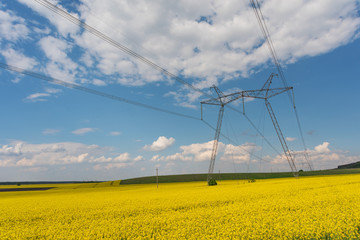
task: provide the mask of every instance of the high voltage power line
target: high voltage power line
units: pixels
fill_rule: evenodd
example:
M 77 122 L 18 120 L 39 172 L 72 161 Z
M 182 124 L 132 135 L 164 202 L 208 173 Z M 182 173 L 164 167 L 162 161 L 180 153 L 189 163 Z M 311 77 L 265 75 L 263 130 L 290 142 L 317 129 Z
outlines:
M 161 108 L 156 107 L 148 104 L 144 104 L 136 101 L 131 100 L 118 96 L 117 96 L 100 91 L 89 88 L 72 83 L 71 83 L 58 79 L 47 76 L 24 69 L 3 63 L 0 62 L 0 67 L 7 70 L 36 78 L 55 84 L 63 86 L 69 88 L 78 90 L 103 97 L 133 105 L 169 114 L 177 116 L 191 119 L 196 120 L 200 120 L 206 125 L 213 130 L 216 131 L 216 129 L 209 123 L 203 119 L 198 118 L 193 116 L 180 113 Z M 242 149 L 250 155 L 257 159 L 265 161 L 265 160 L 250 152 L 240 145 L 238 147 Z M 221 134 L 222 138 L 223 137 L 233 144 L 238 144 L 225 134 Z
M 126 53 L 144 63 L 162 73 L 166 75 L 180 83 L 201 94 L 213 99 L 214 97 L 210 95 L 202 90 L 185 81 L 179 77 L 146 58 L 137 53 L 111 38 L 100 31 L 89 25 L 77 18 L 60 8 L 46 0 L 34 0 L 45 7 L 64 18 L 84 29 L 94 35 L 105 41 L 111 45 Z M 280 154 L 265 136 L 255 126 L 251 121 L 248 116 L 245 115 L 247 120 L 256 130 L 269 145 L 270 147 L 274 149 L 277 154 Z M 235 111 L 240 113 L 239 111 L 231 106 L 226 106 Z M 181 115 L 183 114 L 176 113 L 176 115 Z M 198 118 L 192 117 L 189 118 L 194 118 L 198 120 Z M 138 103 L 134 105 L 139 105 Z M 163 112 L 163 110 L 159 110 Z
M 284 85 L 284 87 L 288 87 L 287 81 L 284 74 L 281 66 L 279 62 L 277 54 L 273 45 L 273 43 L 269 32 L 266 24 L 265 19 L 262 13 L 260 5 L 258 1 L 259 0 L 250 0 L 250 2 L 254 11 L 256 17 L 266 42 L 274 63 L 277 69 L 281 79 Z M 309 156 L 307 152 L 307 148 L 305 142 L 298 112 L 296 107 L 294 99 L 288 91 L 288 96 L 291 103 L 292 103 L 297 123 L 301 139 L 304 149 L 304 155 L 307 163 L 311 171 L 313 169 L 311 161 Z
M 132 50 L 120 43 L 116 41 L 100 31 L 89 25 L 60 8 L 46 0 L 35 0 L 35 1 L 57 14 L 75 24 L 101 39 L 107 42 L 111 45 L 151 67 L 163 74 L 190 88 L 195 91 L 200 93 L 208 97 L 212 98 L 212 96 L 182 79 L 174 74 L 165 69 L 148 59 L 144 57 Z
M 161 108 L 135 101 L 131 100 L 118 96 L 107 93 L 93 89 L 82 86 L 72 83 L 67 82 L 59 79 L 54 78 L 37 73 L 17 67 L 2 63 L 0 63 L 0 67 L 4 69 L 30 76 L 47 81 L 48 82 L 63 86 L 69 88 L 75 89 L 92 94 L 118 101 L 123 102 L 145 108 L 174 115 L 187 118 L 197 120 L 201 119 L 190 115 L 188 115 L 169 110 Z
M 226 135 L 222 133 L 219 134 L 230 142 L 235 145 L 239 145 L 237 146 L 242 149 L 251 156 L 259 160 L 260 160 L 268 162 L 270 161 L 265 160 L 262 158 L 251 152 L 247 150 L 236 142 Z M 205 124 L 210 128 L 215 131 L 216 131 L 216 128 L 211 125 L 211 124 L 206 121 L 207 120 L 202 119 L 202 120 L 204 123 Z
M 151 67 L 163 74 L 173 79 L 191 89 L 213 99 L 213 96 L 212 96 L 200 89 L 185 81 L 179 77 L 130 49 L 114 40 L 103 33 L 82 21 L 60 8 L 46 0 L 34 0 L 49 9 L 55 13 L 75 24 L 120 50 Z M 9 70 L 45 80 L 46 81 L 64 86 L 70 88 L 72 88 L 111 99 L 146 108 L 161 112 L 197 120 L 201 120 L 199 118 L 192 116 L 164 109 L 149 105 L 99 91 L 57 79 L 49 77 L 10 65 L 0 63 L 0 67 Z M 268 45 L 276 66 L 278 68 L 279 74 L 285 86 L 287 86 L 287 84 L 280 65 L 277 59 L 276 53 L 272 45 L 271 39 L 264 22 L 263 27 L 260 23 L 263 18 L 261 11 L 261 15 L 257 14 L 256 15 Z M 246 118 L 250 123 L 269 145 L 279 154 L 280 154 L 246 115 L 243 113 Z M 291 103 L 293 104 L 304 147 L 305 145 L 299 119 L 293 99 L 289 95 Z M 254 1 L 250 0 L 256 14 L 256 9 L 260 4 L 256 1 L 257 5 L 255 5 Z M 227 107 L 240 113 L 240 111 L 230 106 Z M 203 120 L 203 122 L 211 128 L 214 129 L 210 124 Z M 220 135 L 233 142 L 230 138 L 222 134 Z M 259 157 L 249 152 L 247 153 L 259 159 Z

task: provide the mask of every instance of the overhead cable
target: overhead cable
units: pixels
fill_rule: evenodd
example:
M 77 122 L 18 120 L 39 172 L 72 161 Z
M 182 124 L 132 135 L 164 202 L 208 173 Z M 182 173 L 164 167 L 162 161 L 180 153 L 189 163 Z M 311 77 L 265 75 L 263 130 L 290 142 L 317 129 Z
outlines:
M 210 95 L 198 88 L 185 81 L 179 77 L 139 54 L 111 38 L 110 37 L 91 26 L 77 18 L 60 8 L 46 0 L 35 0 L 35 1 L 57 14 L 73 23 L 86 30 L 90 33 L 96 36 L 122 51 L 144 63 L 158 71 L 163 74 L 164 74 L 180 83 L 194 90 L 195 91 L 207 96 L 208 97 L 213 98 Z
M 179 77 L 146 58 L 114 40 L 108 36 L 77 18 L 60 8 L 46 0 L 35 0 L 35 1 L 57 14 L 75 24 L 92 34 L 107 42 L 111 45 L 144 63 L 158 71 L 163 74 L 169 77 L 199 93 L 208 97 L 212 98 L 214 97 L 200 89 L 185 81 Z M 189 117 L 189 116 L 178 113 L 175 113 L 176 115 Z M 262 136 L 266 141 L 269 145 L 270 142 L 257 130 Z M 146 105 L 141 103 L 135 103 L 135 105 Z M 157 107 L 150 106 L 151 108 L 159 110 Z M 162 112 L 169 111 L 161 109 Z M 190 118 L 197 119 L 197 118 L 190 116 Z M 234 110 L 231 106 L 230 108 Z
M 270 34 L 266 25 L 265 19 L 262 13 L 260 5 L 258 1 L 259 0 L 250 0 L 253 9 L 258 22 L 269 49 L 270 52 L 274 63 L 277 69 L 284 86 L 288 87 L 287 81 L 284 74 L 281 66 L 278 59 Z M 304 150 L 304 155 L 310 170 L 314 170 L 312 168 L 312 164 L 310 158 L 310 157 L 307 152 L 307 146 L 306 146 L 300 121 L 300 120 L 295 103 L 293 96 L 291 96 L 290 92 L 288 92 L 288 96 L 291 103 L 292 103 L 300 135 Z
M 242 112 L 235 108 L 227 105 L 226 107 L 227 107 L 232 110 L 238 113 L 243 115 L 245 118 L 257 132 L 266 142 L 277 154 L 281 155 L 281 154 L 271 143 L 264 135 L 256 126 L 251 120 L 245 113 L 246 112 Z
M 114 100 L 145 108 L 182 117 L 197 120 L 201 120 L 198 118 L 193 116 L 180 113 L 173 111 L 168 110 L 150 105 L 135 101 L 131 100 L 125 98 L 100 91 L 89 88 L 72 83 L 57 79 L 37 73 L 17 67 L 0 62 L 0 67 L 4 69 L 22 74 L 30 76 L 36 78 L 41 79 L 54 84 L 61 85 L 65 87 L 74 89 L 100 96 Z
M 199 118 L 164 109 L 145 104 L 131 100 L 121 97 L 113 95 L 100 91 L 81 86 L 76 84 L 67 82 L 59 79 L 57 79 L 37 73 L 21 68 L 6 64 L 0 62 L 0 67 L 9 71 L 16 72 L 25 75 L 40 79 L 54 84 L 64 86 L 64 87 L 78 90 L 92 94 L 108 98 L 114 100 L 145 108 L 170 114 L 191 119 L 197 120 L 201 120 Z M 249 154 L 257 159 L 265 161 L 256 155 L 248 151 L 240 145 L 237 146 L 242 149 Z M 221 133 L 222 138 L 223 137 L 235 145 L 237 145 L 237 143 L 227 136 Z M 203 119 L 202 120 L 203 123 L 215 131 L 216 130 L 213 126 Z
M 219 134 L 233 144 L 240 148 L 246 152 L 251 156 L 252 156 L 257 159 L 260 160 L 268 162 L 269 162 L 271 161 L 267 161 L 261 158 L 255 154 L 250 152 L 240 145 L 236 145 L 239 143 L 237 143 L 226 135 L 222 133 Z M 201 119 L 207 126 L 215 131 L 216 131 L 216 128 L 214 127 L 209 123 L 206 120 L 202 119 Z

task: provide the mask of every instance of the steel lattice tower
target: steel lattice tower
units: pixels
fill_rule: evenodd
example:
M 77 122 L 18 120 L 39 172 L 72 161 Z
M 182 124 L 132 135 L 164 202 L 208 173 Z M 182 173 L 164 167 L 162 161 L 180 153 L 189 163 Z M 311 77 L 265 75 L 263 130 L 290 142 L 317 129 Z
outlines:
M 214 89 L 218 97 L 209 99 L 201 102 L 201 109 L 203 104 L 216 105 L 220 106 L 215 134 L 212 151 L 208 173 L 207 180 L 208 182 L 213 179 L 213 174 L 218 145 L 220 134 L 225 105 L 239 99 L 250 98 L 263 99 L 271 119 L 279 140 L 281 144 L 284 154 L 290 166 L 292 173 L 297 178 L 298 174 L 295 163 L 294 158 L 289 149 L 278 122 L 269 100 L 271 98 L 275 96 L 293 89 L 293 87 L 275 88 L 270 88 L 274 76 L 278 76 L 276 74 L 272 73 L 267 80 L 261 89 L 257 90 L 249 90 L 237 92 L 230 94 L 224 95 L 215 85 L 210 88 Z

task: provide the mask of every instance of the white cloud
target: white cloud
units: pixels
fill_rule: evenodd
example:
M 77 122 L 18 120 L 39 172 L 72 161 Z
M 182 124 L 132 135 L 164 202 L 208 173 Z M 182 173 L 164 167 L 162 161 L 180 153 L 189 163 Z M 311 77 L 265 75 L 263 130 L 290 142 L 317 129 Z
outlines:
M 116 162 L 126 162 L 130 160 L 131 158 L 130 159 L 130 154 L 128 153 L 123 153 L 119 155 L 120 156 L 115 157 L 113 161 Z
M 161 151 L 166 149 L 170 147 L 175 143 L 175 139 L 173 137 L 167 138 L 164 136 L 160 136 L 159 138 L 150 145 L 145 145 L 143 149 L 149 151 Z
M 15 83 L 19 83 L 21 80 L 21 78 L 19 77 L 14 78 L 16 79 L 11 80 L 11 82 Z
M 108 134 L 111 136 L 117 136 L 121 135 L 121 132 L 115 131 L 111 132 Z
M 196 161 L 194 162 L 210 161 L 214 141 L 210 141 L 203 143 L 195 143 L 193 144 L 180 146 L 181 152 L 166 156 L 156 155 L 152 157 L 151 162 L 157 162 L 182 161 Z M 226 144 L 219 142 L 217 151 L 218 155 L 217 159 L 228 161 L 233 161 L 237 163 L 247 162 L 250 158 L 252 152 L 260 150 L 261 148 L 252 143 L 246 143 L 242 145 L 236 146 L 230 144 Z
M 360 156 L 353 156 L 349 155 L 346 151 L 340 150 L 332 150 L 329 148 L 330 142 L 323 142 L 323 143 L 314 147 L 314 150 L 308 150 L 307 152 L 309 156 L 309 160 L 310 160 L 315 169 L 330 169 L 335 168 L 340 165 L 353 162 L 360 161 Z M 304 151 L 294 151 L 293 154 L 297 168 L 300 169 L 304 167 L 308 168 L 308 164 L 304 156 Z M 288 162 L 284 154 L 275 156 L 271 160 L 271 164 L 282 166 L 284 170 L 289 170 Z
M 74 81 L 75 76 L 77 73 L 78 64 L 75 63 L 72 59 L 68 57 L 67 53 L 71 51 L 72 47 L 69 43 L 64 40 L 56 38 L 52 36 L 46 36 L 39 41 L 39 45 L 47 57 L 50 61 L 46 66 L 46 70 L 48 74 L 55 78 L 63 79 L 67 81 Z
M 11 11 L 4 11 L 0 10 L 0 34 L 2 37 L 4 39 L 12 41 L 15 41 L 22 38 L 27 38 L 29 34 L 29 30 L 26 25 L 25 23 L 25 19 L 21 17 L 17 16 Z M 1 38 L 0 41 L 1 43 Z
M 48 171 L 48 168 L 44 167 L 34 167 L 32 168 L 27 168 L 22 170 L 22 171 L 27 172 L 41 172 Z
M 193 161 L 205 161 L 210 160 L 213 146 L 213 141 L 208 141 L 210 142 L 202 143 L 195 143 L 190 145 L 184 146 L 180 146 L 183 155 L 193 155 L 194 157 Z M 219 142 L 218 145 L 218 152 L 219 152 L 224 148 L 224 144 L 221 142 Z
M 178 160 L 185 161 L 192 161 L 193 159 L 193 157 L 191 156 L 184 156 L 183 154 L 179 153 L 175 153 L 175 154 L 167 156 L 166 159 L 168 161 L 174 161 Z
M 138 156 L 133 159 L 135 162 L 144 160 L 144 157 L 140 155 Z
M 191 156 L 186 156 L 181 153 L 176 153 L 172 155 L 166 156 L 155 155 L 152 157 L 150 161 L 153 162 L 165 162 L 181 160 L 182 161 L 192 161 L 193 159 L 193 157 Z
M 96 170 L 108 170 L 112 168 L 123 168 L 125 167 L 134 165 L 135 163 L 139 161 L 144 160 L 143 156 L 138 156 L 134 158 L 131 158 L 130 154 L 126 152 L 122 153 L 115 157 L 106 157 L 103 155 L 99 157 L 95 158 L 90 158 L 89 162 L 92 163 L 99 163 L 93 167 Z
M 51 95 L 47 93 L 35 93 L 33 94 L 32 94 L 26 97 L 26 100 L 28 100 L 32 102 L 47 101 L 46 97 L 48 97 Z
M 163 95 L 166 97 L 173 97 L 177 103 L 176 105 L 181 106 L 187 108 L 196 109 L 198 104 L 198 102 L 197 101 L 194 105 L 195 100 L 196 102 L 201 95 L 201 94 L 197 92 L 190 92 L 186 93 L 185 91 L 179 91 L 177 92 L 171 91 Z
M 101 165 L 99 164 L 94 166 L 94 170 L 100 171 L 101 170 L 108 170 L 116 168 L 123 168 L 133 165 L 133 163 L 109 163 L 105 165 Z
M 72 15 L 79 16 L 89 24 L 115 40 L 175 74 L 192 80 L 192 85 L 205 90 L 212 85 L 248 76 L 256 68 L 269 64 L 270 56 L 266 45 L 259 33 L 259 27 L 249 3 L 230 0 L 225 2 L 221 0 L 192 2 L 187 0 L 171 1 L 120 0 L 114 1 L 82 0 L 76 9 L 69 9 Z M 352 41 L 359 36 L 360 18 L 357 13 L 358 9 L 357 0 L 330 1 L 316 0 L 311 1 L 301 0 L 294 2 L 283 0 L 269 0 L 262 3 L 262 8 L 277 54 L 284 65 L 298 61 L 302 57 L 323 54 Z M 46 70 L 52 77 L 73 81 L 77 78 L 88 79 L 91 73 L 112 75 L 110 80 L 89 80 L 93 85 L 103 86 L 116 83 L 129 86 L 142 86 L 150 83 L 165 82 L 174 83 L 159 72 L 104 42 L 86 31 L 79 31 L 79 27 L 54 13 L 36 2 L 24 0 L 19 1 L 48 19 L 60 31 L 61 36 L 46 36 L 38 42 L 49 61 L 46 65 Z M 9 38 L 16 39 L 27 36 L 28 32 L 23 18 L 14 16 L 11 12 L 3 12 L 4 23 L 13 29 L 19 28 Z M 173 97 L 177 105 L 189 108 L 195 108 L 199 95 L 181 87 L 176 94 L 170 92 L 167 96 Z M 34 32 L 49 33 L 49 28 L 42 29 L 34 28 Z M 26 58 L 22 58 L 23 64 L 29 68 L 33 67 Z M 58 7 L 63 8 L 60 1 L 55 1 Z M 87 71 L 85 66 L 95 70 Z
M 329 143 L 330 142 L 324 142 L 324 143 L 317 146 L 314 147 L 316 148 L 314 148 L 317 153 L 329 153 L 330 151 L 329 147 L 328 149 Z
M 224 153 L 220 160 L 231 161 L 235 162 L 236 163 L 242 163 L 250 161 L 252 153 L 261 149 L 260 147 L 253 143 L 246 143 L 244 144 L 239 146 L 235 146 L 231 144 L 227 144 L 225 148 Z
M 286 137 L 286 141 L 287 141 L 291 142 L 296 140 L 296 138 L 290 137 Z
M 226 144 L 218 142 L 217 160 L 232 162 L 239 164 L 247 163 L 252 165 L 261 163 L 263 171 L 266 168 L 269 172 L 271 168 L 276 168 L 276 171 L 291 171 L 287 160 L 284 154 L 273 156 L 266 155 L 259 159 L 251 154 L 259 156 L 258 151 L 261 151 L 262 148 L 253 143 L 245 143 L 241 145 Z M 325 142 L 313 148 L 315 149 L 307 151 L 310 157 L 311 163 L 317 169 L 324 169 L 335 168 L 339 165 L 353 162 L 360 161 L 360 156 L 352 155 L 345 151 L 339 150 L 331 150 L 329 147 L 329 142 Z M 164 156 L 160 154 L 154 155 L 149 161 L 158 163 L 163 162 L 184 162 L 197 162 L 210 161 L 213 144 L 213 141 L 202 143 L 196 143 L 188 145 L 180 146 L 181 151 L 170 155 Z M 297 169 L 308 169 L 308 165 L 304 157 L 304 151 L 292 151 Z
M 155 162 L 165 161 L 165 157 L 158 155 L 154 155 L 151 159 L 150 161 Z
M 51 88 L 45 88 L 45 92 L 47 93 L 36 93 L 32 94 L 27 97 L 26 96 L 26 100 L 28 100 L 32 102 L 40 102 L 47 101 L 50 96 L 60 92 L 63 90 Z
M 55 14 L 50 10 L 35 1 L 21 0 L 18 1 L 20 2 L 37 12 L 41 15 L 47 18 L 52 24 L 56 26 L 57 30 L 65 37 L 70 34 L 76 34 L 79 29 L 78 25 L 73 24 L 69 24 L 70 22 L 62 17 L 56 14 Z M 60 2 L 56 0 L 51 2 L 54 3 L 59 7 L 63 9 L 65 9 L 57 2 Z M 78 15 L 72 12 L 71 13 L 72 15 L 76 16 Z
M 43 29 L 36 27 L 35 28 L 34 26 L 33 31 L 39 34 L 49 35 L 51 32 L 51 30 L 47 27 L 46 27 Z
M 79 128 L 81 129 L 77 129 L 73 131 L 72 132 L 72 133 L 78 135 L 82 135 L 88 133 L 93 132 L 96 130 L 93 128 Z
M 100 156 L 100 157 L 90 160 L 92 162 L 102 163 L 107 162 L 111 162 L 112 160 L 112 158 L 110 157 Z
M 87 51 L 86 53 L 84 53 L 80 59 L 80 61 L 84 63 L 87 67 L 93 67 L 91 66 L 95 63 L 94 62 L 91 56 Z
M 60 132 L 60 130 L 56 129 L 45 129 L 43 132 L 44 135 L 54 135 Z
M 63 91 L 61 89 L 49 88 L 45 88 L 45 90 L 47 93 L 54 94 L 61 92 Z
M 11 48 L 9 48 L 1 50 L 0 54 L 1 54 L 5 57 L 7 64 L 11 65 L 28 70 L 31 70 L 38 64 L 36 60 L 33 58 L 28 57 L 19 51 L 15 50 Z
M 15 141 L 7 145 L 2 145 L 0 148 L 0 167 L 27 167 L 46 166 L 53 165 L 74 164 L 88 162 L 93 158 L 109 150 L 106 148 L 102 148 L 96 145 L 87 145 L 79 143 L 66 142 L 43 144 L 32 144 L 20 141 Z
M 219 0 L 214 2 L 200 1 L 193 3 L 184 0 L 175 2 L 153 2 L 149 3 L 143 0 L 105 3 L 99 0 L 83 1 L 85 6 L 80 7 L 81 15 L 90 25 L 100 28 L 114 38 L 126 43 L 127 46 L 140 52 L 151 56 L 155 62 L 177 73 L 182 70 L 186 76 L 201 77 L 208 80 L 197 83 L 198 87 L 205 88 L 214 83 L 215 76 L 232 75 L 239 71 L 246 75 L 251 68 L 265 63 L 270 59 L 266 45 L 260 44 L 262 37 L 258 35 L 259 27 L 252 9 L 247 2 L 229 1 L 225 3 Z M 262 9 L 267 21 L 273 42 L 280 58 L 284 62 L 292 62 L 304 56 L 311 56 L 327 52 L 350 41 L 359 28 L 360 19 L 356 14 L 356 1 L 352 0 L 338 1 L 324 1 L 320 0 L 310 1 L 300 0 L 293 4 L 287 1 L 271 0 L 262 3 Z M 92 54 L 101 58 L 101 68 L 108 74 L 122 68 L 115 64 L 116 57 L 99 45 L 95 39 L 90 39 L 85 33 L 82 37 L 83 47 L 91 49 Z M 102 21 L 113 26 L 121 26 L 117 35 L 103 24 L 100 25 L 94 16 L 103 16 Z M 141 69 L 130 65 L 125 70 L 142 72 Z M 210 23 L 198 20 L 202 17 L 208 17 Z M 106 12 L 106 16 L 100 14 Z M 202 6 L 196 8 L 198 4 Z
M 92 79 L 92 84 L 98 86 L 106 86 L 107 85 L 106 82 L 103 81 L 98 79 L 94 79 L 93 81 Z
M 93 169 L 100 170 L 107 170 L 113 168 L 122 168 L 133 165 L 137 162 L 143 160 L 143 156 L 138 156 L 134 158 L 131 158 L 130 154 L 126 152 L 120 154 L 115 157 L 106 157 L 106 154 L 109 154 L 109 148 L 104 147 L 100 147 L 96 145 L 89 145 L 71 142 L 66 142 L 43 144 L 31 144 L 19 141 L 15 141 L 7 145 L 0 146 L 0 167 L 17 167 L 24 168 L 24 171 L 45 171 L 46 166 L 73 164 L 82 164 L 86 163 L 91 164 L 96 164 Z

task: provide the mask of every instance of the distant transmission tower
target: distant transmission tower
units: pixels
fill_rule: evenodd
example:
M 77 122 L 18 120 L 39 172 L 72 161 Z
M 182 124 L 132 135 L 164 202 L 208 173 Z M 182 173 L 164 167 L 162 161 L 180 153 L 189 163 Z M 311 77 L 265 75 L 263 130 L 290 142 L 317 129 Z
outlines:
M 290 166 L 292 173 L 296 178 L 298 174 L 294 160 L 294 159 L 288 147 L 277 120 L 274 112 L 268 99 L 275 96 L 293 89 L 293 87 L 275 88 L 270 88 L 271 83 L 274 76 L 277 76 L 277 74 L 272 73 L 267 80 L 261 89 L 257 90 L 249 90 L 237 92 L 230 94 L 225 95 L 214 85 L 210 88 L 214 89 L 218 97 L 206 100 L 201 102 L 201 120 L 202 118 L 202 104 L 215 105 L 219 105 L 220 107 L 213 145 L 207 179 L 209 186 L 211 182 L 216 182 L 213 176 L 214 166 L 217 153 L 218 144 L 221 128 L 225 105 L 239 99 L 243 99 L 243 109 L 244 107 L 244 98 L 252 98 L 263 99 L 265 100 L 265 104 L 273 124 L 282 147 L 286 158 Z

